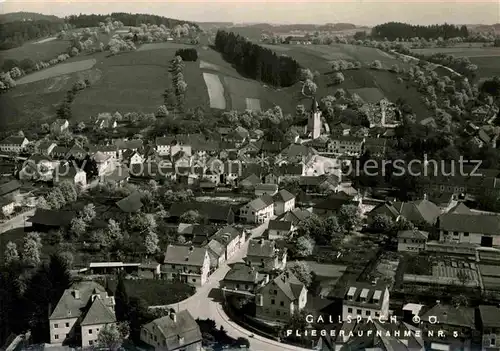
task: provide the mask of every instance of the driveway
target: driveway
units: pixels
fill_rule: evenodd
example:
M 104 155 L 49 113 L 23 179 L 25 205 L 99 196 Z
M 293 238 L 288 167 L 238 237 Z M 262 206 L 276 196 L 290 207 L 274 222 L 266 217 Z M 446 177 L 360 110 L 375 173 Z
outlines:
M 281 351 L 285 350 L 298 351 L 309 350 L 307 349 L 285 344 L 256 335 L 250 339 L 249 335 L 253 333 L 246 330 L 237 324 L 231 321 L 224 311 L 220 303 L 213 298 L 213 294 L 219 289 L 219 283 L 230 269 L 228 263 L 242 262 L 248 250 L 248 239 L 237 254 L 230 259 L 227 263 L 225 263 L 210 276 L 209 280 L 203 287 L 199 288 L 195 294 L 189 298 L 179 303 L 169 306 L 177 310 L 182 310 L 186 309 L 192 314 L 194 318 L 206 319 L 208 318 L 214 320 L 217 326 L 221 326 L 226 330 L 228 335 L 236 339 L 239 337 L 247 338 L 250 342 L 250 350 L 255 351 Z M 268 226 L 267 222 L 251 230 L 251 237 L 253 238 L 261 236 Z

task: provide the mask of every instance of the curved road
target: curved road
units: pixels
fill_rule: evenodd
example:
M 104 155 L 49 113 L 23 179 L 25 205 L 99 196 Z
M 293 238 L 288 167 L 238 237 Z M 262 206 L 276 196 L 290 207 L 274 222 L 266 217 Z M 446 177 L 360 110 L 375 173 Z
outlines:
M 228 335 L 234 338 L 242 337 L 247 338 L 250 342 L 250 351 L 281 351 L 285 350 L 296 351 L 302 351 L 311 350 L 282 343 L 256 335 L 250 339 L 249 335 L 253 333 L 246 330 L 237 324 L 231 321 L 222 308 L 219 302 L 212 297 L 212 294 L 218 294 L 219 283 L 230 269 L 227 263 L 229 264 L 242 261 L 246 254 L 248 247 L 248 239 L 236 254 L 226 263 L 225 263 L 210 276 L 209 280 L 203 287 L 199 288 L 195 294 L 187 299 L 178 303 L 168 306 L 178 310 L 182 310 L 187 309 L 195 318 L 205 319 L 209 318 L 215 321 L 217 326 L 222 326 L 226 330 Z M 250 231 L 252 238 L 261 236 L 267 227 L 267 222 Z

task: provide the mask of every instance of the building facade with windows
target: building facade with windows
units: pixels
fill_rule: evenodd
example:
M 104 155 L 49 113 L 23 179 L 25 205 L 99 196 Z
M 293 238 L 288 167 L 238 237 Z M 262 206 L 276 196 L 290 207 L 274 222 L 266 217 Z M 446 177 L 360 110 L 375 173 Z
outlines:
M 343 301 L 342 316 L 342 321 L 355 320 L 359 317 L 358 316 L 364 319 L 381 317 L 385 318 L 389 318 L 389 292 L 387 286 L 383 285 L 374 285 L 367 283 L 353 283 L 346 290 Z

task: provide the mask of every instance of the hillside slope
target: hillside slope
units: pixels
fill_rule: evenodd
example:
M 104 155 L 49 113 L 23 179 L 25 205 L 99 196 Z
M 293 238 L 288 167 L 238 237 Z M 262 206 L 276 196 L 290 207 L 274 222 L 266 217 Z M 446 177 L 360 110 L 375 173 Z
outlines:
M 29 12 L 11 12 L 13 13 L 0 14 L 0 23 L 8 23 L 18 21 L 36 21 L 43 20 L 53 22 L 63 22 L 63 19 L 53 15 L 47 15 L 39 13 Z

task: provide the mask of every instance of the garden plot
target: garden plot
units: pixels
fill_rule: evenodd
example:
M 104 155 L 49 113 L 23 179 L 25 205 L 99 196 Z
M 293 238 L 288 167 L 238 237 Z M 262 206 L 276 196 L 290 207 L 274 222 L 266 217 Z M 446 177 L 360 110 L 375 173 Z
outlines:
M 226 86 L 228 87 L 231 99 L 231 105 L 232 109 L 237 110 L 241 110 L 257 108 L 260 109 L 261 106 L 259 97 L 260 99 L 261 86 L 256 82 L 226 76 L 224 79 Z
M 203 77 L 205 81 L 208 91 L 210 102 L 210 108 L 225 109 L 226 107 L 226 101 L 224 95 L 224 88 L 218 76 L 214 74 L 208 73 L 203 73 Z
M 251 98 L 246 98 L 246 109 L 249 110 L 255 111 L 259 111 L 261 110 L 260 101 L 259 99 Z
M 19 85 L 30 83 L 54 77 L 62 75 L 69 74 L 76 72 L 87 70 L 93 67 L 96 63 L 96 59 L 90 59 L 68 63 L 62 63 L 40 71 L 38 71 L 23 77 L 16 81 L 16 84 Z

